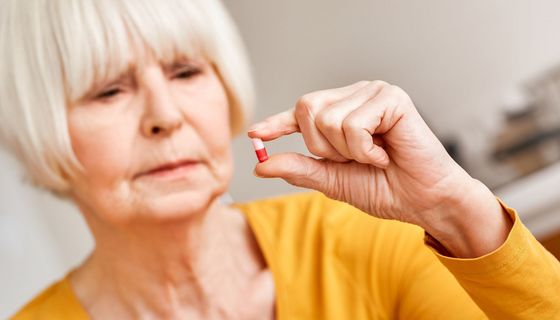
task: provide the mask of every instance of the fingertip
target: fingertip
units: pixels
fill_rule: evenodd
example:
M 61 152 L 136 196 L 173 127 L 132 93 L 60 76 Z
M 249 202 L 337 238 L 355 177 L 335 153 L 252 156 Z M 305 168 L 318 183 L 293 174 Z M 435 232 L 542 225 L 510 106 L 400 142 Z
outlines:
M 272 178 L 277 176 L 273 173 L 275 173 L 275 169 L 274 160 L 270 161 L 272 157 L 269 157 L 269 159 L 263 162 L 257 163 L 254 168 L 253 173 L 256 177 L 261 178 Z
M 263 121 L 255 123 L 248 128 L 248 132 L 254 131 L 258 131 L 261 130 L 266 127 L 266 125 L 265 121 Z
M 250 138 L 261 138 L 261 137 L 258 131 L 250 130 L 252 131 L 247 131 L 247 136 Z
M 247 133 L 249 137 L 253 138 L 258 137 L 265 141 L 273 140 L 282 136 L 291 134 L 300 130 L 294 115 L 293 109 L 290 109 L 267 118 L 264 120 L 254 124 L 248 128 Z
M 282 136 L 276 133 L 275 133 L 269 129 L 267 127 L 266 129 L 262 129 L 257 131 L 249 131 L 248 130 L 247 135 L 250 139 L 257 138 L 261 139 L 264 142 L 270 141 L 274 140 L 280 136 Z
M 274 140 L 280 137 L 285 134 L 282 132 L 278 132 L 274 131 L 274 128 L 265 128 L 257 130 L 247 131 L 247 136 L 250 138 L 259 138 L 263 141 L 269 141 Z
M 258 170 L 259 164 L 257 164 L 254 169 L 253 171 L 253 175 L 259 178 L 263 178 L 265 177 L 261 175 Z
M 291 165 L 294 161 L 294 157 L 297 157 L 297 155 L 288 153 L 281 153 L 273 155 L 269 155 L 269 157 L 266 161 L 255 164 L 254 172 L 255 176 L 262 178 L 272 178 L 281 177 L 285 175 L 290 171 L 293 166 Z
M 247 133 L 248 137 L 253 138 L 262 138 L 266 130 L 266 124 L 261 122 L 253 125 L 247 129 Z

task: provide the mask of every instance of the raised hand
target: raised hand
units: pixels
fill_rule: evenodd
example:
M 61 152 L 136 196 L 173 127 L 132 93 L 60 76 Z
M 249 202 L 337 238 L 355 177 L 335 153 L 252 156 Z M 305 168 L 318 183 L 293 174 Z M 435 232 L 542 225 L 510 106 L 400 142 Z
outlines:
M 346 87 L 315 92 L 302 96 L 292 109 L 270 117 L 252 127 L 248 134 L 266 141 L 276 139 L 284 135 L 300 132 L 309 151 L 319 159 L 295 153 L 289 153 L 272 155 L 269 160 L 256 166 L 255 173 L 262 177 L 279 177 L 294 185 L 321 191 L 331 198 L 347 202 L 374 216 L 416 224 L 424 228 L 457 255 L 475 255 L 492 250 L 504 241 L 511 224 L 502 212 L 500 205 L 485 186 L 468 175 L 447 153 L 441 144 L 423 120 L 409 97 L 402 89 L 381 81 L 362 81 Z M 491 233 L 499 236 L 481 250 L 465 247 L 478 245 L 465 238 L 484 236 Z M 473 228 L 472 223 L 486 225 Z

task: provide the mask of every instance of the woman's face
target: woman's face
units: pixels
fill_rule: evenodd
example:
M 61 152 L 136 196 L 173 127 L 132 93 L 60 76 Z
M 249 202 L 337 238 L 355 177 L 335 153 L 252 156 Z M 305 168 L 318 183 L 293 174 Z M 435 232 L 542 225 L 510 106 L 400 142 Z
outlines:
M 230 119 L 228 98 L 222 83 L 211 64 L 203 59 L 187 59 L 176 61 L 170 65 L 163 65 L 156 61 L 147 59 L 140 64 L 131 64 L 130 70 L 115 79 L 95 86 L 90 93 L 71 106 L 68 116 L 69 128 L 73 149 L 84 170 L 71 180 L 72 193 L 79 206 L 102 219 L 120 223 L 157 220 L 164 221 L 181 218 L 206 208 L 212 200 L 226 190 L 232 174 Z

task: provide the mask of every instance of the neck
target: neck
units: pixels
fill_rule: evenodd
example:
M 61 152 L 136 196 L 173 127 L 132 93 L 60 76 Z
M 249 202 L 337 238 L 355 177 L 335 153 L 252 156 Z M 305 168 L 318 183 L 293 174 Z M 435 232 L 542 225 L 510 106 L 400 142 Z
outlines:
M 190 215 L 183 220 L 170 222 L 142 224 L 115 228 L 86 216 L 96 242 L 96 247 L 90 258 L 76 273 L 76 281 L 84 284 L 80 300 L 93 302 L 90 308 L 106 308 L 105 303 L 113 304 L 117 301 L 124 307 L 122 312 L 127 313 L 133 317 L 143 314 L 150 313 L 156 316 L 185 315 L 194 315 L 205 316 L 215 307 L 228 309 L 222 305 L 230 305 L 239 295 L 239 290 L 263 268 L 264 263 L 257 245 L 247 224 L 241 214 L 214 201 L 205 211 Z

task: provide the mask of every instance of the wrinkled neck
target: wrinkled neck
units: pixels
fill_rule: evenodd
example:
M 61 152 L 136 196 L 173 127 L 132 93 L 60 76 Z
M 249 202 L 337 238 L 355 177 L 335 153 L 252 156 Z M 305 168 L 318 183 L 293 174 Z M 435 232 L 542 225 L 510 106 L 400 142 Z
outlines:
M 236 299 L 239 295 L 238 289 L 252 276 L 260 271 L 264 264 L 260 251 L 244 218 L 239 212 L 216 201 L 207 210 L 192 215 L 181 221 L 135 225 L 115 228 L 96 221 L 88 221 L 96 242 L 96 247 L 90 258 L 83 266 L 84 274 L 89 274 L 88 279 L 97 279 L 85 285 L 89 290 L 85 296 L 94 297 L 98 301 L 103 301 L 100 296 L 110 296 L 129 308 L 132 315 L 146 313 L 145 309 L 151 309 L 156 316 L 187 314 L 183 311 L 197 309 L 196 315 L 204 317 L 207 307 L 215 303 L 218 295 L 226 301 Z M 142 310 L 136 310 L 140 304 Z

